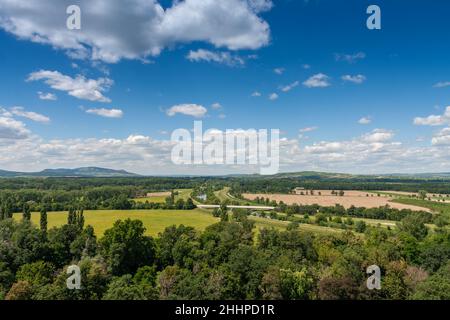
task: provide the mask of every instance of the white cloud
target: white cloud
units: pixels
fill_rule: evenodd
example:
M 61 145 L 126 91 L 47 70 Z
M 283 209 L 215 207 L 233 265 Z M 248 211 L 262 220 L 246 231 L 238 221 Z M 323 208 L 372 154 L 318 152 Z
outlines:
M 279 97 L 279 95 L 275 93 L 273 93 L 269 95 L 269 99 L 273 101 L 278 99 Z
M 343 61 L 351 64 L 363 59 L 367 56 L 366 55 L 364 52 L 357 52 L 359 53 L 349 54 L 342 54 L 336 53 L 335 56 L 336 61 Z
M 55 94 L 51 93 L 44 93 L 40 91 L 38 93 L 39 99 L 44 100 L 56 101 L 57 100 L 57 96 Z
M 145 61 L 147 56 L 158 56 L 165 48 L 180 44 L 195 42 L 203 42 L 232 50 L 249 49 L 258 49 L 268 44 L 270 40 L 270 26 L 258 14 L 271 9 L 273 2 L 266 0 L 229 0 L 225 1 L 207 0 L 195 0 L 173 1 L 171 7 L 166 9 L 156 0 L 128 0 L 125 5 L 120 1 L 98 0 L 80 0 L 76 2 L 82 9 L 82 29 L 76 32 L 67 29 L 64 20 L 66 9 L 74 1 L 66 0 L 39 0 L 39 6 L 27 0 L 0 0 L 0 27 L 19 38 L 50 45 L 55 48 L 62 49 L 73 58 L 99 60 L 109 63 L 115 63 L 122 59 L 137 59 Z M 54 19 L 60 15 L 63 19 Z
M 364 135 L 363 135 L 361 140 L 366 142 L 373 143 L 384 142 L 390 140 L 394 137 L 394 133 L 392 131 L 383 129 L 376 129 L 371 132 Z
M 314 144 L 310 146 L 305 146 L 305 151 L 312 154 L 327 153 L 331 153 L 343 151 L 343 149 L 344 145 L 340 142 L 320 142 Z
M 358 122 L 359 124 L 363 125 L 367 125 L 371 123 L 372 121 L 373 120 L 369 117 L 363 117 L 359 119 Z
M 288 85 L 281 88 L 282 91 L 284 92 L 288 92 L 292 90 L 292 89 L 296 87 L 300 84 L 299 81 L 296 81 Z
M 228 52 L 213 52 L 208 50 L 200 49 L 196 51 L 190 51 L 186 58 L 191 61 L 194 62 L 206 61 L 207 62 L 215 62 L 221 64 L 225 64 L 229 66 L 241 66 L 245 64 L 245 60 L 237 55 L 233 55 Z
M 222 109 L 222 105 L 219 103 L 215 103 L 211 105 L 212 109 L 217 110 L 218 110 Z
M 253 92 L 251 96 L 254 97 L 261 97 L 262 95 L 260 92 L 256 91 L 254 92 Z
M 24 139 L 28 137 L 31 132 L 26 128 L 25 124 L 20 121 L 18 121 L 9 117 L 0 116 L 0 141 L 4 139 L 9 140 Z
M 303 64 L 302 67 L 303 69 L 308 70 L 312 67 L 308 64 Z
M 435 126 L 439 126 L 443 125 L 450 124 L 450 106 L 448 106 L 445 111 L 442 115 L 431 115 L 427 117 L 416 117 L 414 120 L 414 124 L 416 125 Z
M 366 79 L 367 78 L 363 75 L 360 74 L 356 75 L 344 75 L 340 78 L 344 81 L 351 82 L 357 84 L 362 84 Z
M 309 88 L 323 88 L 327 87 L 331 85 L 329 81 L 330 79 L 331 78 L 322 73 L 320 73 L 312 76 L 304 82 L 303 81 L 303 85 Z
M 167 115 L 172 117 L 176 115 L 177 114 L 182 114 L 195 117 L 200 118 L 205 116 L 207 112 L 206 108 L 200 105 L 194 104 L 179 104 L 181 105 L 176 105 L 167 110 Z
M 110 109 L 102 108 L 98 108 L 96 109 L 90 109 L 86 110 L 86 113 L 93 114 L 104 117 L 109 118 L 122 118 L 123 114 L 123 111 L 119 109 Z
M 137 134 L 122 138 L 113 138 L 61 139 L 47 140 L 30 134 L 23 124 L 8 118 L 0 117 L 0 164 L 2 169 L 22 171 L 37 171 L 47 168 L 93 166 L 111 167 L 139 173 L 165 175 L 197 174 L 209 175 L 256 172 L 259 168 L 251 165 L 237 166 L 182 166 L 171 164 L 171 154 L 173 143 L 169 140 L 156 140 L 148 136 Z M 432 146 L 413 147 L 392 140 L 393 136 L 389 130 L 378 129 L 361 136 L 341 141 L 320 141 L 304 146 L 300 146 L 300 140 L 283 138 L 280 141 L 280 167 L 282 171 L 299 171 L 304 170 L 357 173 L 437 172 L 446 170 L 450 165 L 450 149 L 447 144 L 450 140 L 450 128 L 440 133 Z M 301 140 L 302 145 L 308 140 Z
M 112 102 L 109 98 L 105 97 L 102 93 L 108 90 L 112 86 L 113 82 L 111 79 L 105 78 L 100 78 L 96 80 L 88 79 L 81 75 L 79 75 L 75 78 L 63 74 L 57 71 L 40 70 L 40 71 L 31 73 L 26 81 L 35 81 L 42 80 L 53 89 L 66 92 L 70 95 L 79 99 L 100 102 Z
M 273 4 L 271 0 L 248 0 L 248 3 L 252 9 L 253 9 L 257 12 L 263 12 L 271 10 L 273 6 Z
M 11 113 L 16 116 L 23 117 L 36 122 L 46 123 L 50 123 L 50 118 L 41 114 L 34 112 L 30 111 L 26 111 L 23 107 L 15 107 L 11 108 Z
M 450 81 L 445 81 L 447 82 L 439 82 L 434 85 L 435 88 L 442 88 L 450 86 Z
M 432 145 L 437 145 L 437 146 L 441 145 L 445 145 L 446 146 L 450 145 L 450 128 L 447 127 L 439 131 L 432 139 Z
M 279 75 L 282 75 L 285 71 L 285 69 L 283 68 L 276 68 L 272 71 L 275 71 L 273 72 Z
M 300 129 L 299 130 L 300 134 L 301 133 L 311 132 L 319 129 L 318 128 L 317 126 L 313 126 L 311 127 L 307 127 Z

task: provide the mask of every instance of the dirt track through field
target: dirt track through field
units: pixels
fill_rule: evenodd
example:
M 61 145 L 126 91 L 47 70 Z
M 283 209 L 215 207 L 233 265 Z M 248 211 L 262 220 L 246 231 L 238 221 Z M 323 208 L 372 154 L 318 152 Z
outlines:
M 388 205 L 393 208 L 400 209 L 409 209 L 417 211 L 426 211 L 430 212 L 430 209 L 417 206 L 390 202 L 390 200 L 394 198 L 384 195 L 379 196 L 361 191 L 346 191 L 344 196 L 331 195 L 331 190 L 316 190 L 313 195 L 275 194 L 243 194 L 243 197 L 250 200 L 253 200 L 258 197 L 261 198 L 268 198 L 271 200 L 275 200 L 278 202 L 282 201 L 287 204 L 293 204 L 295 203 L 305 205 L 317 204 L 323 206 L 332 206 L 339 204 L 347 208 L 351 207 L 353 205 L 357 207 L 376 208 L 382 206 Z

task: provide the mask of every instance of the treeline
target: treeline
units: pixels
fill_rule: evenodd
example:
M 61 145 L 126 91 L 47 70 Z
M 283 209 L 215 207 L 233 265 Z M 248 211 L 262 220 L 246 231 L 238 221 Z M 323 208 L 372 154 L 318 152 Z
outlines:
M 141 203 L 130 199 L 143 193 L 134 187 L 118 187 L 107 186 L 91 188 L 86 190 L 74 190 L 70 191 L 58 190 L 32 190 L 0 191 L 0 209 L 4 212 L 20 212 L 24 205 L 28 205 L 32 211 L 39 211 L 43 203 L 48 211 L 66 211 L 73 207 L 80 207 L 86 210 L 109 210 L 150 209 L 184 209 L 189 210 L 195 208 L 191 199 L 186 200 L 182 199 L 175 200 L 172 196 L 167 198 L 165 203 Z
M 124 187 L 139 190 L 146 190 L 147 192 L 160 191 L 169 191 L 175 189 L 182 189 L 193 188 L 199 184 L 212 183 L 222 183 L 226 180 L 206 177 L 141 177 L 119 178 L 57 178 L 0 178 L 0 190 L 21 190 L 25 189 L 40 190 L 49 190 L 80 191 L 94 188 L 107 187 Z
M 67 224 L 61 227 L 48 230 L 44 222 L 39 229 L 31 224 L 24 214 L 24 221 L 0 220 L 0 299 L 19 300 L 96 300 L 203 299 L 450 299 L 450 234 L 445 231 L 418 237 L 406 225 L 397 232 L 389 232 L 380 228 L 367 229 L 365 237 L 358 237 L 350 232 L 332 235 L 318 235 L 293 229 L 286 231 L 262 228 L 255 242 L 253 223 L 243 214 L 222 215 L 223 221 L 208 227 L 202 233 L 185 226 L 170 226 L 155 238 L 148 236 L 142 222 L 138 220 L 117 221 L 99 240 L 90 226 L 84 226 L 82 211 L 72 211 Z M 368 290 L 366 286 L 366 267 L 375 264 L 382 269 L 382 290 Z M 68 290 L 66 283 L 68 266 L 76 264 L 81 270 L 81 290 Z
M 450 185 L 448 181 L 440 180 L 400 179 L 378 179 L 364 180 L 353 178 L 342 178 L 336 179 L 322 178 L 318 177 L 316 181 L 304 177 L 292 178 L 261 178 L 235 178 L 230 181 L 232 188 L 230 193 L 237 197 L 243 193 L 290 193 L 295 187 L 303 187 L 308 190 L 362 190 L 385 191 L 394 191 L 417 192 L 421 190 L 426 190 L 431 193 L 450 194 Z

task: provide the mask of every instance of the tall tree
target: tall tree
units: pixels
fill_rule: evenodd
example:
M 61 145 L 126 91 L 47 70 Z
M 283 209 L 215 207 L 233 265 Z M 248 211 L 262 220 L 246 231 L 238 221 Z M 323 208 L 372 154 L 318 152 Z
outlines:
M 67 224 L 72 225 L 74 225 L 76 222 L 76 212 L 73 208 L 69 208 L 68 217 L 68 219 Z
M 419 198 L 423 200 L 427 197 L 427 191 L 425 190 L 419 190 L 418 195 Z
M 84 215 L 84 211 L 82 210 L 83 209 L 79 210 L 77 215 L 76 216 L 76 224 L 80 230 L 83 230 L 85 221 Z
M 47 219 L 47 211 L 45 207 L 42 207 L 41 211 L 40 212 L 40 224 L 41 232 L 42 230 L 45 234 L 47 231 L 48 222 Z
M 23 206 L 23 220 L 26 221 L 30 221 L 31 219 L 31 210 L 28 204 L 26 202 Z
M 142 221 L 128 219 L 124 221 L 119 220 L 115 222 L 113 227 L 105 231 L 103 238 L 100 241 L 100 252 L 109 264 L 114 275 L 123 275 L 129 273 L 133 273 L 140 267 L 147 265 L 153 265 L 155 260 L 156 246 L 153 238 L 145 235 L 146 228 L 144 226 Z

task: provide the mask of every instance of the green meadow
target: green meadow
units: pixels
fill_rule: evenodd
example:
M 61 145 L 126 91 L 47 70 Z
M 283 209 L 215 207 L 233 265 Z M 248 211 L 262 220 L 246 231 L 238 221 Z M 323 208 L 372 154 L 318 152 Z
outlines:
M 214 217 L 208 212 L 198 209 L 193 210 L 88 210 L 84 211 L 85 225 L 92 225 L 97 236 L 101 237 L 107 229 L 112 227 L 115 221 L 129 219 L 137 219 L 142 221 L 147 229 L 147 235 L 155 236 L 169 226 L 182 224 L 196 228 L 198 230 L 204 230 L 206 227 L 219 221 L 219 219 Z M 48 228 L 64 225 L 67 221 L 67 212 L 48 212 Z M 40 213 L 32 213 L 31 221 L 35 224 L 39 225 Z M 22 213 L 16 213 L 13 217 L 17 220 L 22 218 Z

